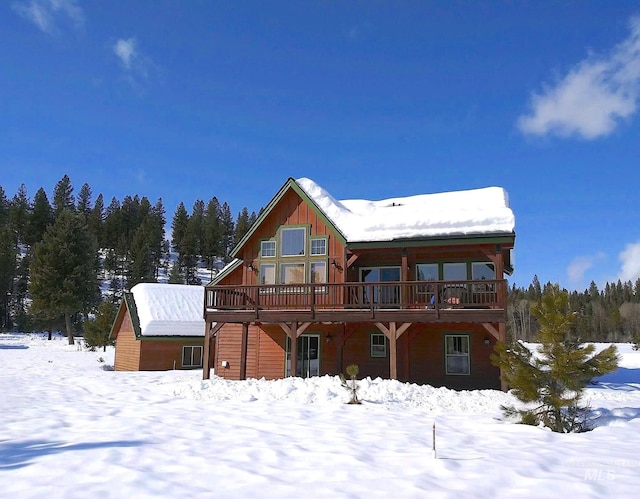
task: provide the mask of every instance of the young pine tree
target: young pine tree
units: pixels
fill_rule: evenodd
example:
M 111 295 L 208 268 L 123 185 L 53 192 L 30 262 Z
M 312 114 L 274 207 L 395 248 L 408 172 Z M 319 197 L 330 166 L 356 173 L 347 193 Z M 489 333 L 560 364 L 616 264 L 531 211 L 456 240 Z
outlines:
M 524 409 L 502 407 L 506 415 L 519 417 L 522 423 L 537 425 L 542 424 L 556 432 L 573 432 L 586 430 L 586 408 L 580 405 L 582 394 L 591 379 L 616 370 L 618 362 L 616 346 L 612 345 L 598 353 L 594 353 L 594 345 L 583 345 L 571 335 L 576 316 L 569 310 L 569 294 L 559 289 L 558 285 L 550 285 L 543 292 L 540 299 L 532 308 L 532 313 L 537 317 L 540 327 L 538 338 L 539 346 L 536 355 L 519 341 L 508 344 L 499 341 L 492 357 L 493 364 L 501 368 L 504 380 L 518 399 L 528 405 Z
M 113 342 L 110 337 L 111 328 L 116 316 L 118 308 L 113 301 L 104 301 L 98 307 L 95 315 L 95 319 L 86 321 L 84 335 L 86 345 L 92 350 L 101 347 L 106 351 L 106 347 L 113 344 Z

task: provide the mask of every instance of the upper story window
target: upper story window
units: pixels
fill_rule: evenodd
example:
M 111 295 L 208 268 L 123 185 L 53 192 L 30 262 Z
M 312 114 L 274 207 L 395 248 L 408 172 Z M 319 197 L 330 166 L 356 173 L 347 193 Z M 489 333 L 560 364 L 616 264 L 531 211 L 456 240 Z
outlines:
M 432 264 L 416 264 L 416 280 L 421 281 L 434 281 L 439 280 L 438 264 L 434 263 Z
M 281 228 L 281 256 L 300 256 L 305 255 L 306 237 L 306 228 L 302 227 L 297 228 Z
M 443 280 L 454 281 L 460 281 L 468 279 L 467 274 L 467 263 L 443 263 Z
M 323 238 L 324 239 L 311 239 L 310 252 L 312 256 L 322 256 L 327 254 L 327 240 Z
M 480 280 L 484 279 L 491 280 L 496 279 L 494 263 L 474 262 L 472 265 L 472 279 L 476 280 Z
M 276 241 L 262 241 L 261 244 L 261 256 L 264 257 L 275 257 L 276 255 Z

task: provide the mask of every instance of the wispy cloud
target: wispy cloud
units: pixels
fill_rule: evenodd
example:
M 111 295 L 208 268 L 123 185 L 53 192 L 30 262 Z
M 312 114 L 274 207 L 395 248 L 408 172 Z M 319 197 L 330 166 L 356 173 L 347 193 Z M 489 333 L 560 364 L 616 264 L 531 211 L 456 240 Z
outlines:
M 17 2 L 13 4 L 14 11 L 37 26 L 42 32 L 52 35 L 59 34 L 58 23 L 70 21 L 76 28 L 81 27 L 84 23 L 84 12 L 75 0 L 30 0 Z
M 571 284 L 578 284 L 583 281 L 585 273 L 597 263 L 605 259 L 606 255 L 602 252 L 599 252 L 593 255 L 583 256 L 576 257 L 570 264 L 567 269 L 567 276 Z
M 618 259 L 622 265 L 617 279 L 619 279 L 623 282 L 630 281 L 635 282 L 636 279 L 640 278 L 640 240 L 639 242 L 627 244 L 624 250 L 619 254 Z
M 608 135 L 617 127 L 621 119 L 630 118 L 637 111 L 640 94 L 640 17 L 633 17 L 630 22 L 630 34 L 626 39 L 607 53 L 600 56 L 592 55 L 569 70 L 568 74 L 554 85 L 545 87 L 542 93 L 534 93 L 531 98 L 531 113 L 521 116 L 516 124 L 522 133 L 541 136 L 553 134 L 563 137 L 576 136 L 589 140 Z
M 157 67 L 150 58 L 141 52 L 136 37 L 118 39 L 111 47 L 112 51 L 117 57 L 124 72 L 124 78 L 130 84 L 135 87 L 139 87 L 142 80 L 146 80 L 152 71 L 158 71 Z

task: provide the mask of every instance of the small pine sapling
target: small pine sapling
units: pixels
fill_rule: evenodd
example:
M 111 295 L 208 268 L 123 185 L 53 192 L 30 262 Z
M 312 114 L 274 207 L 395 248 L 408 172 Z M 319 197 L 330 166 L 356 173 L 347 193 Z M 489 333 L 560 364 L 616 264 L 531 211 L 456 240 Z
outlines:
M 522 424 L 543 425 L 558 433 L 587 431 L 589 408 L 580 404 L 583 391 L 593 378 L 616 370 L 618 362 L 617 348 L 612 345 L 596 354 L 594 345 L 585 345 L 571 335 L 576 316 L 569 309 L 569 294 L 555 285 L 548 285 L 538 303 L 531 309 L 541 325 L 538 340 L 540 344 L 536 355 L 523 344 L 516 341 L 510 344 L 503 341 L 498 342 L 491 361 L 501 369 L 503 378 L 517 399 L 526 404 L 528 408 L 502 407 L 506 417 L 518 417 Z
M 346 367 L 346 372 L 349 377 L 349 381 L 346 380 L 345 376 L 341 372 L 340 377 L 342 386 L 350 392 L 351 398 L 348 403 L 351 404 L 360 404 L 357 394 L 359 387 L 356 378 L 359 372 L 359 368 L 356 364 L 352 364 Z

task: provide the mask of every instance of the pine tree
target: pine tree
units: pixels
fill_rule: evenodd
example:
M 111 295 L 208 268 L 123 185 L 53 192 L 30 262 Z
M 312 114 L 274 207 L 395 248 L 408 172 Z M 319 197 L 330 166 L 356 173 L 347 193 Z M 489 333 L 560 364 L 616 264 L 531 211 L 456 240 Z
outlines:
M 538 340 L 540 344 L 536 355 L 520 342 L 507 343 L 499 341 L 491 362 L 501 368 L 503 379 L 522 403 L 535 404 L 534 408 L 519 409 L 512 407 L 503 407 L 506 415 L 519 417 L 522 422 L 528 424 L 542 424 L 556 432 L 586 431 L 586 409 L 580 406 L 581 397 L 585 388 L 591 379 L 616 370 L 618 361 L 617 348 L 613 345 L 596 354 L 594 346 L 581 344 L 572 334 L 576 315 L 569 310 L 569 294 L 554 284 L 546 287 L 539 301 L 532 307 L 532 311 L 539 321 L 540 329 Z
M 222 206 L 220 219 L 222 231 L 221 244 L 222 255 L 225 261 L 226 262 L 230 261 L 230 253 L 233 248 L 234 228 L 234 224 L 230 206 L 225 202 Z
M 172 222 L 172 246 L 175 252 L 179 254 L 181 253 L 181 249 L 182 241 L 187 230 L 189 218 L 187 211 L 183 203 L 181 202 L 176 209 Z
M 24 243 L 26 238 L 28 227 L 30 212 L 30 204 L 27 195 L 27 190 L 25 185 L 21 184 L 18 191 L 11 201 L 8 214 L 10 226 L 14 235 L 12 238 L 14 244 Z
M 29 220 L 26 243 L 31 246 L 41 241 L 47 228 L 53 221 L 53 211 L 48 199 L 47 195 L 44 189 L 40 188 L 35 195 L 31 209 L 31 214 Z
M 105 218 L 104 207 L 104 199 L 102 194 L 99 194 L 88 217 L 88 226 L 90 231 L 97 239 L 99 248 L 105 248 L 104 231 L 104 222 Z
M 69 177 L 65 174 L 61 180 L 57 182 L 53 192 L 53 206 L 56 218 L 64 209 L 75 210 L 75 202 L 73 194 L 73 188 Z
M 108 300 L 103 302 L 99 305 L 95 314 L 95 319 L 87 321 L 85 324 L 84 337 L 86 345 L 92 350 L 101 347 L 106 351 L 106 347 L 113 344 L 113 342 L 110 337 L 111 328 L 116 316 L 118 308 L 114 302 Z
M 249 230 L 251 225 L 248 210 L 245 206 L 238 215 L 235 227 L 234 242 L 234 246 L 237 245 L 244 236 Z
M 79 191 L 76 203 L 76 210 L 80 213 L 84 214 L 87 219 L 90 213 L 91 213 L 92 207 L 91 208 L 92 191 L 88 183 L 84 183 Z
M 47 319 L 53 319 L 63 316 L 70 345 L 74 343 L 72 321 L 73 315 L 90 310 L 99 300 L 99 290 L 95 264 L 97 247 L 95 239 L 89 232 L 82 216 L 68 209 L 62 209 L 53 225 L 49 226 L 41 242 L 36 245 L 31 270 L 30 292 L 33 299 L 32 311 Z
M 216 257 L 221 255 L 221 245 L 222 231 L 220 219 L 221 211 L 221 207 L 216 197 L 213 197 L 208 203 L 204 215 L 204 236 L 203 251 L 202 255 L 205 260 L 205 264 L 209 270 L 213 270 L 213 265 Z
M 16 259 L 17 253 L 15 245 L 12 242 L 12 238 L 8 226 L 0 226 L 0 320 L 3 331 L 11 328 L 10 308 L 11 296 L 13 281 L 16 274 Z

